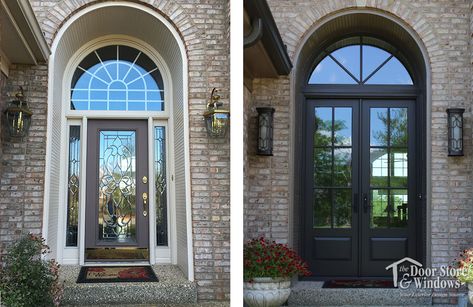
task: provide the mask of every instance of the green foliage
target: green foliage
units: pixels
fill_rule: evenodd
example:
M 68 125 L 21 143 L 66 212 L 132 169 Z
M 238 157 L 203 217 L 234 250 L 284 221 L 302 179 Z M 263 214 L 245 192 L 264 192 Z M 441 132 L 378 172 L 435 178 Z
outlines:
M 465 250 L 460 254 L 460 258 L 458 260 L 455 264 L 455 268 L 457 269 L 457 276 L 456 276 L 459 281 L 463 283 L 473 283 L 473 248 L 472 248 Z
M 30 234 L 23 237 L 9 248 L 4 259 L 4 267 L 0 269 L 0 289 L 2 297 L 2 302 L 5 306 L 12 307 L 51 306 L 59 306 L 60 299 L 62 295 L 62 286 L 59 282 L 58 276 L 59 272 L 59 266 L 54 260 L 46 261 L 40 257 L 50 251 L 41 237 Z

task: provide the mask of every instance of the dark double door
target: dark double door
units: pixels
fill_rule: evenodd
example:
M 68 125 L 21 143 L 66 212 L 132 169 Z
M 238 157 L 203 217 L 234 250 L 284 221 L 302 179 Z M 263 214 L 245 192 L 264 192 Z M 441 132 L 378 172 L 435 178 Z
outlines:
M 401 100 L 349 99 L 345 100 L 322 99 L 318 100 L 307 100 L 307 129 L 305 159 L 304 204 L 304 257 L 309 263 L 311 270 L 316 278 L 333 277 L 375 277 L 392 276 L 390 271 L 385 270 L 386 266 L 407 256 L 415 258 L 416 244 L 416 154 L 415 132 L 416 124 L 414 120 L 415 100 Z

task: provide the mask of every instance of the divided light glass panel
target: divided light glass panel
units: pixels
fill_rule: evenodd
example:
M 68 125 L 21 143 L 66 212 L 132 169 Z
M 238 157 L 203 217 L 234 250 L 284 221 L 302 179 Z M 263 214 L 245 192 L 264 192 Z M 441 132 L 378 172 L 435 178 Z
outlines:
M 156 203 L 156 222 L 157 244 L 159 246 L 168 246 L 167 215 L 167 196 L 166 161 L 166 132 L 164 126 L 155 126 L 155 155 L 154 159 L 155 177 Z
M 370 228 L 400 228 L 407 227 L 408 223 L 408 129 L 407 108 L 370 108 L 370 191 L 371 207 Z
M 146 55 L 135 48 L 119 45 L 113 45 L 100 48 L 86 56 L 77 67 L 72 79 L 71 90 L 71 110 L 93 110 L 128 111 L 164 111 L 164 93 L 163 80 L 156 64 Z
M 80 171 L 80 126 L 70 126 L 69 131 L 69 149 L 68 172 L 68 182 L 67 207 L 66 246 L 71 247 L 77 246 L 78 230 L 78 221 L 79 199 L 80 185 L 79 187 Z
M 313 84 L 365 84 L 372 85 L 376 84 L 381 85 L 414 85 L 411 76 L 406 68 L 393 53 L 396 52 L 393 47 L 373 38 L 355 37 L 337 43 L 329 47 L 329 50 L 325 50 L 325 57 L 317 64 L 310 77 L 308 83 Z M 390 52 L 372 44 L 379 44 L 393 52 Z
M 315 123 L 313 155 L 314 179 L 313 193 L 314 197 L 313 210 L 313 228 L 351 228 L 352 186 L 352 111 L 351 107 L 315 107 Z

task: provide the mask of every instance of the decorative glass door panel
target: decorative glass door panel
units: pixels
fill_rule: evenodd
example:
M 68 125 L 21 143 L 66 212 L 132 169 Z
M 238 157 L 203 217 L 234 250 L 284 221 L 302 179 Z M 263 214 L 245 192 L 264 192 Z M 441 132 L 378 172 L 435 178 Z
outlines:
M 309 123 L 306 141 L 306 197 L 305 234 L 306 238 L 305 257 L 309 262 L 314 275 L 319 277 L 330 276 L 387 276 L 392 274 L 384 269 L 389 264 L 406 256 L 413 256 L 415 249 L 415 237 L 414 226 L 415 202 L 414 137 L 408 137 L 414 135 L 413 101 L 373 100 L 354 99 L 350 100 L 325 99 L 308 101 L 307 123 Z
M 86 217 L 86 260 L 98 260 L 102 259 L 115 260 L 148 259 L 149 234 L 148 207 L 148 150 L 147 121 L 89 120 L 88 125 Z
M 100 131 L 99 144 L 99 167 L 98 171 L 99 181 L 99 239 L 111 242 L 127 242 L 132 243 L 136 242 L 136 161 L 136 150 L 135 145 L 136 135 L 135 131 Z

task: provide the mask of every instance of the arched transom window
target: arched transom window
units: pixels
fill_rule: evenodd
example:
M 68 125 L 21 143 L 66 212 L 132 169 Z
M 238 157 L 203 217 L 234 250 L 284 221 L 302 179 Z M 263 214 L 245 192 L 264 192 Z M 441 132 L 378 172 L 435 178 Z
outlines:
M 121 45 L 112 45 L 97 49 L 82 60 L 74 72 L 71 85 L 71 110 L 98 110 L 131 111 L 164 111 L 164 95 L 163 80 L 156 64 L 144 53 L 134 48 Z
M 370 85 L 413 85 L 413 81 L 408 70 L 397 57 L 403 57 L 394 47 L 387 43 L 378 39 L 370 37 L 361 37 L 357 36 L 341 40 L 327 48 L 317 59 L 315 68 L 312 72 L 308 81 L 309 84 L 357 84 L 361 85 L 365 84 Z

